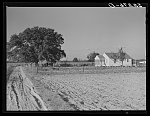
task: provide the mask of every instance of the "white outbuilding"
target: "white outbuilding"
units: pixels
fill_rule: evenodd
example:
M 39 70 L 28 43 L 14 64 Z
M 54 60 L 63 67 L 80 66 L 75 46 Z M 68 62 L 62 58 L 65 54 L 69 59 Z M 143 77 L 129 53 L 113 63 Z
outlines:
M 95 66 L 105 66 L 105 59 L 103 55 L 97 55 L 95 58 Z

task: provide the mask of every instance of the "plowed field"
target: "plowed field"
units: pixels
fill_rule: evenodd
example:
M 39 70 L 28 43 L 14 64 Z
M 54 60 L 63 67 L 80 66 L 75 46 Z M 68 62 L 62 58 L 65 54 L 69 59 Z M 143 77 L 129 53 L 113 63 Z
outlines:
M 58 110 L 63 107 L 68 107 L 68 109 L 77 110 L 146 110 L 146 73 L 144 72 L 139 72 L 141 73 L 135 72 L 129 73 L 121 73 L 89 74 L 75 74 L 53 75 L 46 75 L 30 76 L 34 78 L 30 78 L 34 84 L 36 89 L 39 91 L 39 94 L 42 98 L 46 105 L 52 107 L 54 106 L 54 110 Z M 68 105 L 64 106 L 60 104 L 58 98 L 61 99 L 67 103 Z M 41 85 L 38 85 L 39 82 L 43 84 L 47 91 L 44 92 L 44 89 L 41 89 Z M 54 92 L 55 96 L 51 93 Z M 52 92 L 49 94 L 50 90 Z

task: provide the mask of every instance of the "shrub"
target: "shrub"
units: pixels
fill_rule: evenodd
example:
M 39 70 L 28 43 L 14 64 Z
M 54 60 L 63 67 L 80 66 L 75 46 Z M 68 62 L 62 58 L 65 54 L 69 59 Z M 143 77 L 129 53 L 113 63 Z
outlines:
M 81 66 L 89 66 L 89 64 L 81 64 Z
M 68 64 L 64 63 L 66 64 L 60 64 L 61 67 L 73 67 L 73 65 L 72 64 Z

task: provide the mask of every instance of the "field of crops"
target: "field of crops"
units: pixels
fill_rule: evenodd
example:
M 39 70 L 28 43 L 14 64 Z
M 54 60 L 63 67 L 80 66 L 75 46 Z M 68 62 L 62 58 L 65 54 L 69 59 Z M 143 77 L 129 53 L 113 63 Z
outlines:
M 63 107 L 68 107 L 68 109 L 79 110 L 146 110 L 146 69 L 144 68 L 132 68 L 128 67 L 130 68 L 117 68 L 115 69 L 111 68 L 103 69 L 103 71 L 96 73 L 83 73 L 60 73 L 57 71 L 54 75 L 47 71 L 48 72 L 43 71 L 41 76 L 41 73 L 35 74 L 31 76 L 31 72 L 26 68 L 26 70 L 24 70 L 28 76 L 33 77 L 29 79 L 31 79 L 47 107 L 49 106 L 56 110 L 64 109 Z M 63 104 L 59 103 L 58 104 L 60 98 L 68 104 L 70 105 L 67 105 L 63 106 Z M 40 83 L 44 85 L 45 90 L 43 89 L 42 88 Z M 56 94 L 54 95 L 53 93 L 52 95 L 52 91 Z

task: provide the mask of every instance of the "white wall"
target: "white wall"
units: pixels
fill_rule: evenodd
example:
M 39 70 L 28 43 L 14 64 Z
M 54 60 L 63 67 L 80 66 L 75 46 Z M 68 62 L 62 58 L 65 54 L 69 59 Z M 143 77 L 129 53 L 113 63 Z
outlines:
M 105 62 L 106 66 L 109 66 L 109 58 L 104 52 L 103 56 L 105 57 Z
M 123 61 L 123 66 L 132 66 L 132 59 L 128 59 L 128 63 L 126 58 L 124 62 Z
M 101 66 L 100 61 L 101 60 L 95 59 L 95 66 Z
M 109 64 L 109 66 L 121 66 L 122 65 L 121 61 L 118 60 L 117 59 L 115 64 L 113 59 L 110 59 Z
M 97 55 L 95 58 L 95 66 L 105 66 L 105 61 L 101 61 Z

